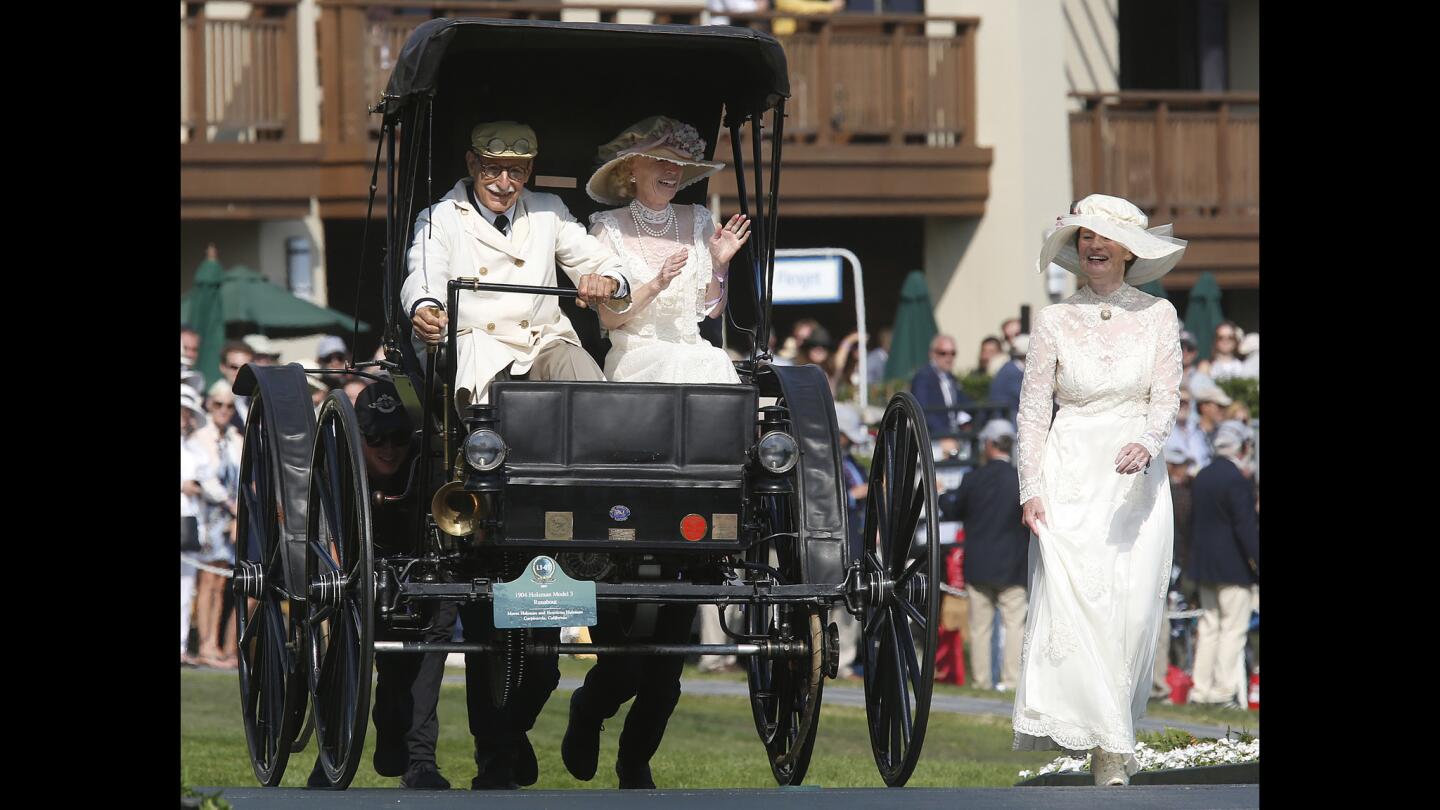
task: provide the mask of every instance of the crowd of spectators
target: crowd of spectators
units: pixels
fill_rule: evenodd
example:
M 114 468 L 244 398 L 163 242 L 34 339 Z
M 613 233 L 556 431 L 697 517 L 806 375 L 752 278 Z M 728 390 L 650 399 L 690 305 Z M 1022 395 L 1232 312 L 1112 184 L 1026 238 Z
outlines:
M 227 341 L 220 347 L 219 378 L 208 382 L 196 367 L 200 351 L 201 335 L 192 327 L 181 324 L 181 607 L 180 663 L 232 670 L 237 666 L 236 620 L 227 580 L 237 558 L 236 514 L 245 425 L 251 398 L 234 393 L 236 377 L 246 364 L 265 366 L 280 363 L 282 352 L 269 337 L 257 334 Z M 308 375 L 316 410 L 332 388 L 342 388 L 353 404 L 367 383 L 349 374 Z M 321 340 L 317 358 L 302 361 L 306 366 L 342 369 L 351 361 L 349 352 L 342 338 L 327 336 Z

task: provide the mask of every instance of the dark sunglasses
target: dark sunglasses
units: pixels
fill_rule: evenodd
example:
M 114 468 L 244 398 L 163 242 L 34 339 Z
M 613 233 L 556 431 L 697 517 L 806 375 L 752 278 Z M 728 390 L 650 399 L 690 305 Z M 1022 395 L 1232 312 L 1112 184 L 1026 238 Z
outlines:
M 392 446 L 402 446 L 408 444 L 411 438 L 411 433 L 408 431 L 398 430 L 375 436 L 366 435 L 364 438 L 368 446 L 373 447 L 379 447 L 387 443 Z
M 953 350 L 947 351 L 935 350 L 933 353 L 938 356 L 953 356 L 957 353 Z

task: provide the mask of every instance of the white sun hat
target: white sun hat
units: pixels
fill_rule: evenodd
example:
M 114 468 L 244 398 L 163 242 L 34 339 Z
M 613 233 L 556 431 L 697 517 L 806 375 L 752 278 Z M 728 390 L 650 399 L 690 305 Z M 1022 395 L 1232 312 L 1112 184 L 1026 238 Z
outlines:
M 1125 273 L 1124 281 L 1134 287 L 1160 278 L 1173 269 L 1183 255 L 1188 242 L 1171 237 L 1172 226 L 1168 224 L 1148 229 L 1148 218 L 1137 206 L 1122 198 L 1098 194 L 1092 194 L 1079 201 L 1071 214 L 1057 218 L 1056 225 L 1047 235 L 1036 266 L 1041 273 L 1052 262 L 1083 278 L 1087 278 L 1082 269 L 1076 245 L 1076 233 L 1083 227 L 1122 245 L 1135 255 L 1135 260 Z
M 703 160 L 706 144 L 695 127 L 665 116 L 652 116 L 629 126 L 615 138 L 598 148 L 597 159 L 601 164 L 586 184 L 586 193 L 595 201 L 612 205 L 625 205 L 635 194 L 627 177 L 622 177 L 618 171 L 629 157 L 642 155 L 681 166 L 682 174 L 677 191 L 724 169 L 725 163 Z

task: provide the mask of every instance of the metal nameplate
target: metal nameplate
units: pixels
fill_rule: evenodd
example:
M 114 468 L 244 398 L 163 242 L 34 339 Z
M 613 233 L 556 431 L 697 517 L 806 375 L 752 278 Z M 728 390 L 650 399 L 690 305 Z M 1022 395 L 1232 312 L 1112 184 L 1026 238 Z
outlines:
M 546 511 L 545 516 L 545 540 L 573 540 L 573 512 L 556 512 Z
M 636 538 L 636 530 L 632 528 L 610 528 L 608 531 L 608 539 L 614 541 L 634 541 Z
M 550 556 L 541 555 L 532 559 L 518 578 L 510 582 L 497 582 L 492 585 L 494 627 L 506 629 L 541 627 L 593 626 L 597 623 L 596 590 L 594 582 L 571 579 Z
M 738 540 L 738 519 L 736 513 L 713 513 L 712 518 L 711 538 L 717 540 Z

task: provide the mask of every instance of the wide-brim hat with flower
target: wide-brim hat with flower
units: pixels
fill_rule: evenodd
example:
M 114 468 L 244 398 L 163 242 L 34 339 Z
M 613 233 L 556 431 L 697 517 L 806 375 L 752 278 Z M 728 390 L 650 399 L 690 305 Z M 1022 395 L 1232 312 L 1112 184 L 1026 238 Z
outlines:
M 706 141 L 701 138 L 695 127 L 665 116 L 652 116 L 629 126 L 615 138 L 598 148 L 596 161 L 601 164 L 586 184 L 586 193 L 595 201 L 612 205 L 623 205 L 634 196 L 633 186 L 620 170 L 628 159 L 635 156 L 644 156 L 678 165 L 683 169 L 677 192 L 723 169 L 724 163 L 704 160 Z
M 1057 218 L 1056 225 L 1047 235 L 1037 262 L 1037 270 L 1043 273 L 1049 264 L 1054 263 L 1086 279 L 1077 249 L 1076 234 L 1083 227 L 1122 245 L 1135 255 L 1135 260 L 1126 271 L 1124 281 L 1134 287 L 1161 278 L 1178 264 L 1187 246 L 1187 241 L 1171 237 L 1172 228 L 1170 224 L 1148 228 L 1148 217 L 1135 205 L 1122 198 L 1099 194 L 1092 194 L 1079 201 L 1071 214 Z

